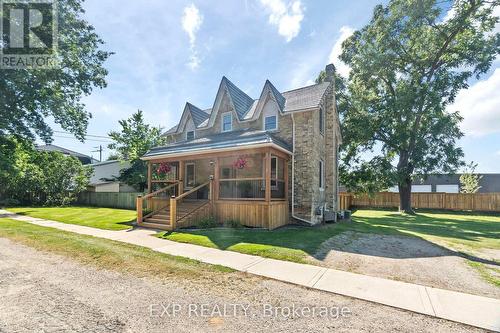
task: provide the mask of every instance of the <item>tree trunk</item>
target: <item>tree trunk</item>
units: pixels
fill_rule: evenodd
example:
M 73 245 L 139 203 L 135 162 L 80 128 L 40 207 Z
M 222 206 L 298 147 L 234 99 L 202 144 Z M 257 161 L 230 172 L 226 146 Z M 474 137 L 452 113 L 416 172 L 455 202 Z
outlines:
M 397 167 L 399 178 L 398 187 L 400 199 L 400 203 L 399 208 L 400 212 L 402 212 L 410 214 L 414 214 L 411 205 L 411 189 L 412 181 L 411 176 L 413 172 L 413 165 L 409 161 L 409 155 L 407 151 L 400 152 L 399 161 Z
M 398 185 L 400 201 L 399 208 L 400 212 L 409 213 L 407 214 L 412 214 L 414 213 L 411 206 L 411 178 L 409 177 L 404 181 L 399 183 Z

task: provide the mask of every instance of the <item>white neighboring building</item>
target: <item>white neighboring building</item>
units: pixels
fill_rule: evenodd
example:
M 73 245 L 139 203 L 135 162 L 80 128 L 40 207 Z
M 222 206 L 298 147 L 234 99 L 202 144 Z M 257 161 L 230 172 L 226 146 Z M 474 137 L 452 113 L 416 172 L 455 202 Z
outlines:
M 119 176 L 121 170 L 125 169 L 131 166 L 129 162 L 122 162 L 117 160 L 108 161 L 100 162 L 89 165 L 94 171 L 90 179 L 89 187 L 89 191 L 98 192 L 137 192 L 134 188 L 117 180 L 114 180 L 114 178 Z
M 431 185 L 412 185 L 411 190 L 412 193 L 428 193 L 432 192 L 432 188 Z M 399 186 L 392 186 L 394 187 L 390 187 L 387 191 L 389 192 L 398 193 L 399 192 L 398 187 Z

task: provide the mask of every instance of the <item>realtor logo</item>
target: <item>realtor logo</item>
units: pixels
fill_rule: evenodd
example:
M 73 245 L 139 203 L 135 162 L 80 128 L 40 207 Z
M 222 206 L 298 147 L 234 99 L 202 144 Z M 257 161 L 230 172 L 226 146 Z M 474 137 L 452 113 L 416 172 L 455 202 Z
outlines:
M 57 15 L 55 0 L 0 0 L 0 69 L 46 69 L 56 67 L 57 63 L 56 53 L 57 51 Z

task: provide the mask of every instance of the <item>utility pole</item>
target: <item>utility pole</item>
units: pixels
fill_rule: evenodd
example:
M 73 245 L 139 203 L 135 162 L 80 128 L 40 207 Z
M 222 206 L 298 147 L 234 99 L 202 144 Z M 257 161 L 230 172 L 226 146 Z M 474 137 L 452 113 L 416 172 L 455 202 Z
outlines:
M 99 145 L 99 147 L 93 147 L 97 149 L 97 150 L 91 152 L 99 152 L 99 162 L 102 162 L 102 152 L 103 150 L 102 145 Z

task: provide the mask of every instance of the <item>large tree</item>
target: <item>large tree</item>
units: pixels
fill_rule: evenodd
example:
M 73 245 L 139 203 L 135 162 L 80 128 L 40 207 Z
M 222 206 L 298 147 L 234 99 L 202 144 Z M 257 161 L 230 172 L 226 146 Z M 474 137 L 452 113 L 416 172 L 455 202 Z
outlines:
M 132 167 L 122 170 L 118 179 L 134 187 L 139 191 L 143 191 L 147 185 L 147 167 L 145 162 L 140 159 L 147 151 L 153 147 L 165 144 L 165 139 L 161 134 L 162 130 L 161 127 L 155 127 L 150 125 L 145 122 L 142 111 L 140 109 L 129 118 L 118 122 L 121 127 L 121 131 L 113 131 L 108 134 L 115 141 L 107 147 L 115 150 L 120 160 L 130 161 Z
M 18 140 L 12 137 L 0 137 L 0 185 L 0 197 L 8 203 L 16 203 L 40 205 L 66 205 L 76 200 L 78 194 L 87 188 L 92 171 L 88 166 L 83 166 L 77 158 L 70 156 L 66 156 L 59 152 L 52 152 L 36 151 L 34 145 L 25 140 Z
M 500 35 L 492 32 L 499 19 L 492 14 L 493 8 L 499 5 L 499 1 L 467 0 L 447 1 L 425 0 L 391 0 L 387 6 L 376 6 L 371 22 L 344 41 L 341 59 L 351 67 L 348 84 L 348 103 L 342 112 L 344 142 L 343 163 L 344 169 L 351 183 L 371 191 L 383 189 L 398 183 L 400 198 L 400 210 L 411 213 L 411 186 L 413 174 L 426 175 L 433 172 L 451 172 L 461 165 L 463 152 L 455 143 L 463 135 L 458 125 L 462 119 L 457 109 L 449 112 L 448 108 L 461 89 L 466 89 L 470 80 L 487 72 L 500 50 Z
M 12 134 L 23 138 L 32 140 L 37 136 L 47 142 L 51 141 L 53 132 L 46 122 L 46 118 L 51 118 L 64 129 L 74 134 L 78 139 L 83 140 L 86 132 L 88 121 L 91 116 L 81 101 L 82 96 L 89 95 L 94 87 L 102 88 L 106 86 L 105 77 L 108 73 L 102 65 L 111 53 L 100 49 L 103 42 L 95 32 L 93 27 L 82 18 L 84 11 L 82 7 L 82 0 L 61 0 L 55 2 L 57 6 L 58 28 L 58 46 L 57 57 L 60 67 L 53 69 L 6 69 L 0 70 L 0 135 Z

